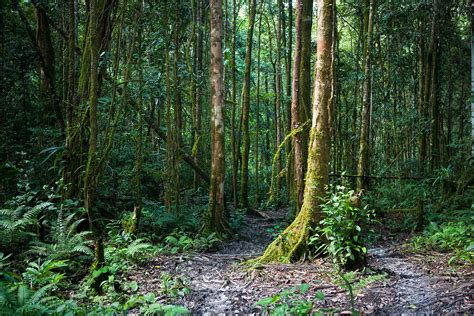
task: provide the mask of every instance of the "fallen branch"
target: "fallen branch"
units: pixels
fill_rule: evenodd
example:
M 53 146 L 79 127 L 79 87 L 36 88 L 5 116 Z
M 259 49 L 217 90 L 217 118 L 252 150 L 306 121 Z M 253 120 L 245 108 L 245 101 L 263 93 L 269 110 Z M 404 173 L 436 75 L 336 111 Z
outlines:
M 193 157 L 188 154 L 182 147 L 178 147 L 178 151 L 179 151 L 183 160 L 208 184 L 210 183 L 210 178 L 208 174 L 195 162 Z M 144 113 L 143 112 L 133 100 L 129 100 L 129 104 L 132 105 L 133 109 L 142 114 L 145 121 L 151 129 L 153 129 L 160 139 L 166 142 L 167 138 L 166 133 L 162 131 L 158 124 L 149 116 Z

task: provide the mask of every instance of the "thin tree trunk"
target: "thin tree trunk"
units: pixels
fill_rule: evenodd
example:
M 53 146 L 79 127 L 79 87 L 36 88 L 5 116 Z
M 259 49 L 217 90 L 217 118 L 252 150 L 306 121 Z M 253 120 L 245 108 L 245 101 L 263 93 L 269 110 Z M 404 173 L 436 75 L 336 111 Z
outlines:
M 238 157 L 235 126 L 236 117 L 237 97 L 237 85 L 236 50 L 237 15 L 236 0 L 233 0 L 232 9 L 233 12 L 232 17 L 232 44 L 231 48 L 232 68 L 232 101 L 231 124 L 231 141 L 232 163 L 232 194 L 233 198 L 234 208 L 237 208 L 238 204 L 238 194 L 237 190 L 238 185 L 237 181 L 238 177 Z
M 296 5 L 295 34 L 296 34 L 295 43 L 295 49 L 293 65 L 292 88 L 291 117 L 291 121 L 292 129 L 298 129 L 303 122 L 301 120 L 302 114 L 300 100 L 300 70 L 301 56 L 302 14 L 303 0 L 297 0 Z M 293 160 L 294 166 L 294 189 L 295 195 L 294 199 L 297 212 L 299 212 L 303 202 L 304 186 L 303 161 L 303 139 L 304 135 L 301 132 L 296 134 L 292 137 L 294 156 Z
M 288 32 L 286 32 L 286 27 L 283 27 L 283 34 L 288 34 L 288 40 L 284 36 L 284 48 L 286 52 L 285 60 L 286 78 L 286 99 L 285 103 L 286 107 L 285 135 L 291 132 L 292 127 L 291 120 L 292 122 L 291 113 L 291 100 L 292 90 L 291 69 L 292 49 L 293 41 L 292 31 L 293 21 L 293 9 L 292 0 L 288 0 Z M 293 192 L 294 190 L 293 186 L 294 180 L 293 174 L 294 168 L 294 162 L 292 150 L 292 142 L 286 142 L 286 183 L 288 200 L 294 200 Z M 284 10 L 282 10 L 283 18 L 284 16 Z
M 300 105 L 299 118 L 299 122 L 304 122 L 310 119 L 312 114 L 311 111 L 311 54 L 311 35 L 313 8 L 313 0 L 302 0 L 301 17 L 301 54 L 299 66 L 299 101 Z M 301 132 L 300 142 L 301 150 L 301 161 L 303 180 L 303 188 L 299 188 L 304 190 L 304 178 L 307 168 L 308 147 L 309 139 L 309 129 Z
M 363 103 L 362 110 L 361 130 L 360 134 L 359 155 L 357 171 L 360 177 L 357 180 L 357 189 L 359 190 L 367 191 L 369 184 L 369 177 L 368 179 L 370 165 L 369 158 L 370 129 L 371 115 L 371 43 L 373 28 L 373 23 L 375 11 L 376 0 L 370 0 L 370 9 L 367 32 L 366 35 L 364 75 Z
M 251 66 L 253 34 L 255 21 L 256 9 L 256 0 L 249 0 L 249 24 L 247 32 L 247 37 L 244 79 L 242 97 L 242 140 L 241 171 L 241 204 L 242 208 L 249 208 L 248 195 L 248 169 L 250 145 L 249 124 L 250 100 L 250 86 Z
M 418 83 L 418 92 L 419 96 L 418 103 L 419 128 L 421 128 L 421 130 L 418 142 L 418 149 L 419 153 L 418 162 L 418 173 L 421 178 L 424 174 L 426 154 L 426 135 L 425 128 L 426 122 L 425 99 L 425 54 L 424 49 L 423 18 L 420 18 L 419 25 L 419 44 L 418 67 L 418 74 L 419 78 Z
M 195 164 L 198 164 L 201 156 L 201 132 L 202 126 L 201 122 L 202 102 L 202 89 L 203 63 L 203 40 L 204 18 L 204 5 L 202 0 L 197 0 L 196 12 L 197 16 L 197 29 L 196 52 L 196 75 L 197 81 L 195 94 L 194 118 L 194 142 L 193 155 Z M 199 176 L 195 171 L 194 176 L 194 187 L 197 188 L 199 181 L 198 182 Z
M 259 17 L 258 40 L 257 65 L 256 102 L 256 108 L 255 112 L 256 124 L 255 147 L 255 187 L 256 185 L 255 199 L 257 207 L 259 206 L 260 202 L 260 181 L 259 177 L 260 171 L 259 162 L 259 144 L 260 122 L 260 81 L 261 73 L 260 69 L 261 61 L 261 46 L 262 24 L 262 18 L 263 14 L 262 10 L 264 1 L 261 1 L 259 12 Z

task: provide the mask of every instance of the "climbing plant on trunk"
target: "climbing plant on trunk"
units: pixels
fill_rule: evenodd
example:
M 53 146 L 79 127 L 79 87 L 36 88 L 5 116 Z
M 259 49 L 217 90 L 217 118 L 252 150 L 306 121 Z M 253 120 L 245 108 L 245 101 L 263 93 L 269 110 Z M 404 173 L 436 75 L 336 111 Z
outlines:
M 333 74 L 331 70 L 332 56 L 333 26 L 333 10 L 334 0 L 318 0 L 318 13 L 316 73 L 312 109 L 313 113 L 310 134 L 308 168 L 302 208 L 293 222 L 268 246 L 263 255 L 253 261 L 260 263 L 279 261 L 288 262 L 303 258 L 308 248 L 308 240 L 311 228 L 318 224 L 322 217 L 321 198 L 325 196 L 328 183 L 329 171 L 328 167 L 330 148 L 329 116 L 331 101 L 331 84 Z

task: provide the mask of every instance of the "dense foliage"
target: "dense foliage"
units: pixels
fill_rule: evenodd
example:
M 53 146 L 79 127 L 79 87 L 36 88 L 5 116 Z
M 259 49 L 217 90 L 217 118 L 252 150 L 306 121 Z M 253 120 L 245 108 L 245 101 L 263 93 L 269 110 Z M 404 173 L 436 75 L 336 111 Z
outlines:
M 167 303 L 190 292 L 187 281 L 165 273 L 160 277 L 161 293 L 144 293 L 137 282 L 126 280 L 126 273 L 156 255 L 214 251 L 227 239 L 236 238 L 248 215 L 258 215 L 266 209 L 290 208 L 287 223 L 270 228 L 275 239 L 259 263 L 330 257 L 338 270 L 361 268 L 367 257 L 367 242 L 380 240 L 384 233 L 417 232 L 408 245 L 409 250 L 450 252 L 449 265 L 473 264 L 474 256 L 473 204 L 474 167 L 469 119 L 470 12 L 468 0 L 318 0 L 241 0 L 143 1 L 111 0 L 0 0 L 0 291 L 0 314 L 42 315 L 51 314 L 124 314 L 132 310 L 148 315 L 186 313 L 185 308 Z M 268 314 L 321 312 L 314 303 L 323 299 L 322 294 L 310 299 L 301 297 L 308 289 L 302 285 L 256 303 Z

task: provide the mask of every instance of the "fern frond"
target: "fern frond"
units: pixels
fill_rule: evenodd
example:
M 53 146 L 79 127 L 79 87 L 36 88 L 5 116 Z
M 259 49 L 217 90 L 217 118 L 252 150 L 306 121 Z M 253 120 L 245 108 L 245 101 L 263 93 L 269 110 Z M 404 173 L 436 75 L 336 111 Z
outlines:
M 81 253 L 82 253 L 89 256 L 93 257 L 94 255 L 94 253 L 92 249 L 86 246 L 80 245 L 76 245 L 72 250 L 72 252 Z
M 31 297 L 28 302 L 30 304 L 36 304 L 40 302 L 40 301 L 48 292 L 54 285 L 55 284 L 50 284 L 46 285 L 37 290 Z

